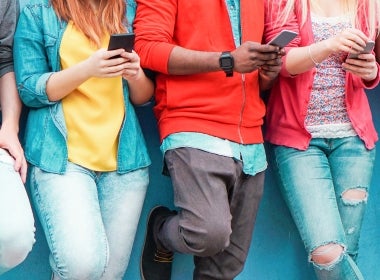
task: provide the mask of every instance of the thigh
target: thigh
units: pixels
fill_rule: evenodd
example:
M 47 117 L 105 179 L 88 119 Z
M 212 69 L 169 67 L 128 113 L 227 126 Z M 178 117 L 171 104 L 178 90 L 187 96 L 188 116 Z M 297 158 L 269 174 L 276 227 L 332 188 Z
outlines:
M 34 220 L 28 196 L 26 192 L 25 187 L 18 172 L 14 171 L 14 159 L 4 150 L 0 148 L 0 236 L 7 236 L 8 237 L 26 233 L 33 239 L 34 237 Z
M 368 192 L 371 182 L 375 159 L 376 151 L 375 149 L 367 150 L 364 144 L 358 137 L 346 137 L 348 138 L 336 139 L 334 142 L 334 147 L 333 151 L 329 156 L 329 161 L 331 168 L 332 175 L 338 198 L 341 197 L 344 192 L 350 189 L 361 188 Z
M 99 267 L 104 267 L 106 264 L 106 256 L 108 248 L 98 201 L 97 190 L 93 176 L 85 169 L 69 162 L 66 172 L 62 175 L 45 172 L 36 167 L 32 166 L 30 178 L 31 192 L 35 207 L 45 233 L 48 244 L 50 248 L 53 270 L 63 273 L 66 269 L 69 273 L 77 273 L 71 269 L 78 269 L 78 265 L 85 267 L 87 262 L 95 262 L 94 257 L 103 263 L 93 263 Z
M 172 181 L 174 196 L 174 203 L 179 209 L 180 227 L 196 231 L 201 231 L 206 228 L 210 227 L 213 223 L 222 223 L 226 226 L 230 227 L 232 217 L 230 211 L 228 192 L 227 188 L 234 183 L 234 173 L 235 168 L 233 159 L 205 152 L 197 149 L 189 148 L 179 148 L 170 150 L 165 153 L 165 161 Z
M 231 223 L 232 229 L 229 246 L 219 253 L 215 255 L 207 257 L 194 257 L 195 266 L 193 279 L 234 279 L 242 270 L 246 260 L 251 242 L 252 238 L 255 221 L 263 191 L 264 181 L 264 172 L 260 172 L 254 176 L 247 176 L 242 173 L 241 164 L 236 165 L 241 174 L 235 184 L 232 190 L 229 191 L 231 213 L 233 218 Z
M 295 222 L 305 245 L 309 252 L 318 246 L 331 242 L 345 243 L 345 239 L 343 227 L 340 218 L 329 163 L 326 155 L 323 149 L 318 145 L 318 141 L 314 141 L 310 145 L 308 149 L 304 151 L 299 150 L 282 146 L 271 146 L 274 157 L 274 169 L 278 176 L 280 187 Z
M 106 233 L 109 244 L 110 255 L 109 262 L 106 272 L 102 279 L 121 279 L 127 267 L 135 236 L 149 180 L 148 168 L 144 168 L 123 174 L 118 174 L 115 172 L 108 172 L 102 173 L 97 181 L 100 207 Z

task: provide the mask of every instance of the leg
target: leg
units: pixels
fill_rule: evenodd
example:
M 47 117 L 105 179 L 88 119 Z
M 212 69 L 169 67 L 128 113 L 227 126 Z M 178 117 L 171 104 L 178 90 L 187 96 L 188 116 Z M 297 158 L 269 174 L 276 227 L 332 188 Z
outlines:
M 194 279 L 205 280 L 210 279 L 234 279 L 242 270 L 246 260 L 251 242 L 256 215 L 258 211 L 259 203 L 262 197 L 264 181 L 264 171 L 254 176 L 247 176 L 241 175 L 239 179 L 229 193 L 230 201 L 230 208 L 232 216 L 232 233 L 230 237 L 230 245 L 223 251 L 213 256 L 207 257 L 195 257 L 195 262 L 196 266 L 194 275 Z
M 327 157 L 330 147 L 328 143 L 322 139 L 313 139 L 310 144 L 309 148 L 305 151 L 279 146 L 272 146 L 275 157 L 275 161 L 274 168 L 277 172 L 282 192 L 308 252 L 310 256 L 310 261 L 313 263 L 318 279 L 362 279 L 362 275 L 356 265 L 347 254 L 347 244 L 344 230 L 337 203 L 329 162 Z
M 166 160 L 173 183 L 176 206 L 180 208 L 179 215 L 169 218 L 163 226 L 159 236 L 164 246 L 172 250 L 195 255 L 195 264 L 194 279 L 232 279 L 242 270 L 251 241 L 253 226 L 263 189 L 264 176 L 263 172 L 253 177 L 244 175 L 241 163 L 231 158 L 219 156 L 194 149 L 178 149 L 167 152 Z
M 99 206 L 97 190 L 95 182 L 95 174 L 86 169 L 68 162 L 68 167 L 66 173 L 62 175 L 49 173 L 42 171 L 38 168 L 32 166 L 30 179 L 32 191 L 32 195 L 37 213 L 41 222 L 50 250 L 50 263 L 56 279 L 88 279 L 95 280 L 100 278 L 104 272 L 108 262 L 108 245 Z
M 109 246 L 109 262 L 105 273 L 101 279 L 104 280 L 121 280 L 123 277 L 127 268 L 134 241 L 135 236 L 147 188 L 149 181 L 148 168 L 144 168 L 124 174 L 118 174 L 115 172 L 102 173 L 97 181 L 99 193 L 99 198 L 101 211 Z
M 35 241 L 34 236 L 34 220 L 33 215 L 27 194 L 24 186 L 19 175 L 13 168 L 14 160 L 5 150 L 0 149 L 0 275 L 19 264 L 23 261 L 31 250 Z
M 362 141 L 357 137 L 349 137 L 341 139 L 334 140 L 334 152 L 329 156 L 329 160 L 334 183 L 339 210 L 346 236 L 347 244 L 347 252 L 355 261 L 358 251 L 359 239 L 363 217 L 365 210 L 369 188 L 371 181 L 376 153 L 375 149 L 369 151 L 365 147 Z
M 165 156 L 166 163 L 172 180 L 174 191 L 174 203 L 180 210 L 178 215 L 172 216 L 165 221 L 157 235 L 159 240 L 163 246 L 171 251 L 202 256 L 211 256 L 225 249 L 229 244 L 229 239 L 231 232 L 231 220 L 232 218 L 229 207 L 228 194 L 228 188 L 236 178 L 234 177 L 236 168 L 234 159 L 219 156 L 191 148 L 182 148 L 168 151 Z

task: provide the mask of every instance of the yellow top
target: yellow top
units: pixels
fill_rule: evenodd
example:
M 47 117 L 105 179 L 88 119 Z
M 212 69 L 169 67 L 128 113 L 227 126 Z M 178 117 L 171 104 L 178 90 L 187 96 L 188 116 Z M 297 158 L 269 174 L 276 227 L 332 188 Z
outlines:
M 68 134 L 67 138 L 68 156 L 69 161 L 95 171 L 112 171 L 116 170 L 117 162 L 117 154 L 119 134 L 125 113 L 124 108 L 124 102 L 121 76 L 113 78 L 100 78 L 92 77 L 86 81 L 62 100 L 63 110 Z M 79 31 L 78 31 L 70 21 L 63 35 L 60 49 L 61 67 L 65 69 L 86 59 L 96 51 L 97 47 L 93 44 Z M 110 37 L 107 33 L 102 39 L 102 47 L 106 49 Z

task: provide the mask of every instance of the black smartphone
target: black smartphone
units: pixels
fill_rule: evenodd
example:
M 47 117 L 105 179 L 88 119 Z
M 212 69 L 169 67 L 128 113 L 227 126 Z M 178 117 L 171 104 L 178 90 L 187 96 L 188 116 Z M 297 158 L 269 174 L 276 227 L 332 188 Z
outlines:
M 374 48 L 375 44 L 375 42 L 373 41 L 369 41 L 366 43 L 366 47 L 365 45 L 364 50 L 358 53 L 350 53 L 348 56 L 348 58 L 356 58 L 354 59 L 358 58 L 359 53 L 360 54 L 364 54 L 362 53 L 366 54 L 371 53 Z
M 295 32 L 288 30 L 282 30 L 280 33 L 269 42 L 267 44 L 271 45 L 278 46 L 281 48 L 285 47 L 288 44 L 299 34 Z
M 109 41 L 108 50 L 113 50 L 122 48 L 123 49 L 127 52 L 132 52 L 134 45 L 135 38 L 135 34 L 133 33 L 121 33 L 119 34 L 112 34 Z M 119 56 L 114 56 L 116 57 L 111 57 L 114 58 Z

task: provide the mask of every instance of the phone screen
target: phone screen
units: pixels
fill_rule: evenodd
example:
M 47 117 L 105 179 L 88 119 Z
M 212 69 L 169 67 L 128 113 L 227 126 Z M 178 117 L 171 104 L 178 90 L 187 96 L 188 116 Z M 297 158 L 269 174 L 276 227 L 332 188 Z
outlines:
M 358 58 L 358 55 L 361 54 L 366 53 L 364 54 L 371 53 L 374 48 L 375 44 L 375 42 L 373 41 L 369 41 L 366 43 L 366 47 L 365 45 L 364 50 L 358 53 L 350 53 L 348 56 L 348 58 Z
M 133 33 L 123 33 L 119 34 L 112 34 L 110 37 L 109 45 L 108 46 L 108 50 L 123 49 L 128 52 L 132 52 L 134 46 L 135 34 Z
M 288 44 L 298 35 L 296 32 L 288 30 L 282 30 L 278 35 L 269 42 L 268 43 L 269 45 L 273 45 L 278 46 L 282 48 L 286 46 Z

